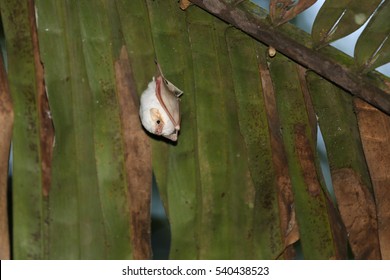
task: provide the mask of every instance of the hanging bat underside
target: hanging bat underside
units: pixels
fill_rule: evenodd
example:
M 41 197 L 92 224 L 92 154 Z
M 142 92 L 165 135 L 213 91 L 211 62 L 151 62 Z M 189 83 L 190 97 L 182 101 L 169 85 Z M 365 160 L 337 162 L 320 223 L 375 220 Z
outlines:
M 184 93 L 165 78 L 161 70 L 160 65 L 156 62 L 158 70 L 158 74 L 149 82 L 148 86 L 142 94 L 140 101 L 140 109 L 139 111 L 141 122 L 145 129 L 151 133 L 165 137 L 173 141 L 177 141 L 178 136 L 178 132 L 180 129 L 180 111 L 179 109 L 180 101 L 179 97 Z

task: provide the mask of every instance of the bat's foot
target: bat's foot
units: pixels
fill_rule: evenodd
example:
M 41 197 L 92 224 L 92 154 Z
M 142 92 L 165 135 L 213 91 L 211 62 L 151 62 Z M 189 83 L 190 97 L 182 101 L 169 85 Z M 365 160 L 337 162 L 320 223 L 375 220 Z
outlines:
M 163 135 L 164 137 L 174 142 L 176 142 L 178 138 L 178 131 L 176 131 L 172 134 L 168 135 Z

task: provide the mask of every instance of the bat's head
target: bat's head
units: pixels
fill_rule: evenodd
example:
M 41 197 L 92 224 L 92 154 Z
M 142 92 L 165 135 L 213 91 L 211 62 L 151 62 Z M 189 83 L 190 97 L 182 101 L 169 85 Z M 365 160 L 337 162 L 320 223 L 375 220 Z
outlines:
M 149 119 L 150 124 L 151 128 L 151 132 L 157 135 L 161 135 L 163 133 L 164 125 L 165 127 L 165 122 L 163 117 L 159 109 L 155 108 L 151 108 L 149 111 L 150 118 Z
M 157 108 L 146 108 L 148 109 L 142 111 L 141 114 L 141 120 L 142 124 L 146 130 L 153 134 L 165 136 L 165 137 L 169 135 L 174 134 L 176 130 L 169 118 L 161 107 L 160 109 Z

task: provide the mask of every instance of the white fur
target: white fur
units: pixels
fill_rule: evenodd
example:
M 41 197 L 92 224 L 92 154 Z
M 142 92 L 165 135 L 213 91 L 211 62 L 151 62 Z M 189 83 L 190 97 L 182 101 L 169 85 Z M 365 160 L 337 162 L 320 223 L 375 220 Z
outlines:
M 140 103 L 140 110 L 139 112 L 142 124 L 146 130 L 154 134 L 155 132 L 156 126 L 155 122 L 151 119 L 150 109 L 155 108 L 159 111 L 161 117 L 164 124 L 162 132 L 162 136 L 168 136 L 174 133 L 175 131 L 174 125 L 171 121 L 157 98 L 156 91 L 156 83 L 154 78 L 150 81 L 146 90 L 142 93 Z

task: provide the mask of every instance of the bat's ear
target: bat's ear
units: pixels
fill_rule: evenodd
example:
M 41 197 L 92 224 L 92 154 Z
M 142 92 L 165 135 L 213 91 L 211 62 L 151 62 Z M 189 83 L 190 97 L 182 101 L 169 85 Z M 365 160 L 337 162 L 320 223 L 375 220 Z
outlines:
M 165 79 L 161 69 L 161 67 L 157 60 L 157 59 L 156 57 L 154 61 L 157 67 L 157 73 L 158 71 L 157 76 L 161 76 Z
M 165 78 L 162 72 L 161 67 L 156 58 L 155 57 L 155 61 L 158 71 L 158 73 L 156 77 L 161 76 L 163 81 L 164 82 L 166 87 L 168 87 L 169 91 L 173 93 L 177 98 L 181 96 L 183 93 L 183 91 L 178 88 L 170 82 Z

